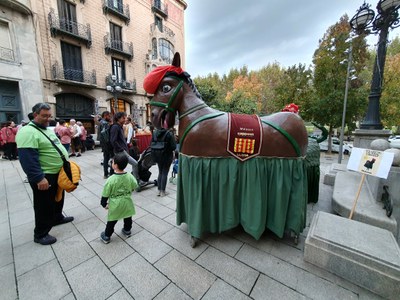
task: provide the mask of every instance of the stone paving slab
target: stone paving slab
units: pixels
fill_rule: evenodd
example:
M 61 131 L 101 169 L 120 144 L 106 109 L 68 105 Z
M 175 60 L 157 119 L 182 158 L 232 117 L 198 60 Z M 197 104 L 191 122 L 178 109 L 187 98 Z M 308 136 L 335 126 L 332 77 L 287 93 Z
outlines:
M 124 286 L 131 295 L 136 299 L 152 299 L 166 287 L 170 283 L 169 279 L 137 253 L 136 252 L 110 269 L 113 273 Z
M 156 300 L 168 300 L 172 299 L 177 300 L 188 300 L 192 299 L 191 297 L 186 294 L 174 284 L 172 283 L 170 283 L 163 291 L 154 298 Z
M 261 251 L 246 245 L 245 245 L 236 256 L 237 259 L 266 275 L 278 282 L 287 286 L 301 294 L 314 299 L 323 299 L 327 294 L 337 299 L 357 299 L 357 295 L 354 293 L 332 283 L 315 275 L 290 264 L 290 263 L 272 256 L 267 256 Z
M 17 299 L 17 293 L 15 275 L 14 266 L 13 262 L 1 267 L 0 268 L 0 288 L 1 294 L 4 299 Z
M 223 299 L 246 300 L 250 299 L 252 299 L 241 292 L 225 282 L 223 280 L 217 279 L 217 280 L 211 287 L 207 292 L 202 299 L 204 300 Z M 265 299 L 266 295 L 270 295 L 269 291 L 268 293 L 263 294 L 261 299 Z
M 216 249 L 210 247 L 202 253 L 199 258 L 196 259 L 196 263 L 197 263 L 229 284 L 234 286 L 245 294 L 250 294 L 252 288 L 256 280 L 259 275 L 259 273 L 246 265 L 238 261 L 226 254 Z
M 278 299 L 293 300 L 308 299 L 307 297 L 280 283 L 262 274 L 261 274 L 250 296 L 254 299 L 259 299 L 261 300 L 266 298 L 266 294 L 271 299 Z
M 122 287 L 120 282 L 97 256 L 91 258 L 65 273 L 67 279 L 72 288 L 77 299 L 106 299 L 117 291 Z
M 71 292 L 62 270 L 56 260 L 52 260 L 18 277 L 19 295 L 20 299 L 36 299 L 40 300 L 45 299 L 60 299 L 67 295 Z
M 143 230 L 138 233 L 127 239 L 126 242 L 142 256 L 148 261 L 153 264 L 164 256 L 173 249 L 167 244 L 147 231 Z
M 216 280 L 216 276 L 204 269 L 193 261 L 178 252 L 174 250 L 162 259 L 155 264 L 156 267 L 176 284 L 181 289 L 194 299 L 200 299 Z
M 63 270 L 67 271 L 77 266 L 87 260 L 95 256 L 95 253 L 91 247 L 86 242 L 81 235 L 77 234 L 77 235 L 54 244 L 53 249 Z

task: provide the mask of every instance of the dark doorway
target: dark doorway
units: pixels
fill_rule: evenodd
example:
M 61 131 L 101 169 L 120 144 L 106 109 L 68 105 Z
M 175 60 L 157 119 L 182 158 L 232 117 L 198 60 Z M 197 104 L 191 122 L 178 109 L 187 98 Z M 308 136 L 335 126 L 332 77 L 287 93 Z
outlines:
M 91 99 L 82 95 L 70 93 L 64 93 L 56 96 L 56 118 L 63 119 L 68 122 L 72 118 L 82 122 L 89 133 L 94 134 L 94 124 L 92 114 L 94 114 L 95 109 L 94 104 L 94 100 Z
M 17 125 L 22 120 L 21 107 L 19 91 L 18 82 L 0 80 L 0 121 L 1 123 L 9 121 L 14 121 Z

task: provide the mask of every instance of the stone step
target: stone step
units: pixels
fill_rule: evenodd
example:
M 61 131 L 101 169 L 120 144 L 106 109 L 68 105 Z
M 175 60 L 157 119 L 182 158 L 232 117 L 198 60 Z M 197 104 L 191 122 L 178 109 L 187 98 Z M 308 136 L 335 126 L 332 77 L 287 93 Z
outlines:
M 365 288 L 383 297 L 391 299 L 398 299 L 400 292 L 400 249 L 393 235 L 390 231 L 335 215 L 319 211 L 314 217 L 308 234 L 305 243 L 304 260 L 329 271 L 355 284 Z
M 386 210 L 383 209 L 383 205 L 381 202 L 377 202 L 368 187 L 367 179 L 365 180 L 359 196 L 353 217 L 354 220 L 389 230 L 397 238 L 398 227 L 396 219 L 393 216 L 390 218 L 386 216 Z M 332 209 L 338 214 L 344 217 L 349 217 L 361 180 L 362 175 L 356 172 L 348 171 L 344 172 L 337 172 L 332 197 Z

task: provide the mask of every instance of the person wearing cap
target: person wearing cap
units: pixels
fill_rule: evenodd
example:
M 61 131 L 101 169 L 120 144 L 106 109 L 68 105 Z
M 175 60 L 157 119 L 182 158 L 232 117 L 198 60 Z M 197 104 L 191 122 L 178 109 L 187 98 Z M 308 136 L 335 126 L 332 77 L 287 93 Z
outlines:
M 49 245 L 54 243 L 58 240 L 49 234 L 52 227 L 58 225 L 70 222 L 75 219 L 71 216 L 64 216 L 62 212 L 64 201 L 64 194 L 62 194 L 61 200 L 57 202 L 55 199 L 58 188 L 58 179 L 59 173 L 63 165 L 63 161 L 59 153 L 54 146 L 68 159 L 68 153 L 62 145 L 56 135 L 54 131 L 48 128 L 51 112 L 50 104 L 44 103 L 38 103 L 32 107 L 34 119 L 27 125 L 21 128 L 17 134 L 16 139 L 18 147 L 20 163 L 28 178 L 28 180 L 33 192 L 33 206 L 35 219 L 34 238 L 34 242 L 43 245 Z M 49 139 L 53 141 L 55 146 L 51 143 Z

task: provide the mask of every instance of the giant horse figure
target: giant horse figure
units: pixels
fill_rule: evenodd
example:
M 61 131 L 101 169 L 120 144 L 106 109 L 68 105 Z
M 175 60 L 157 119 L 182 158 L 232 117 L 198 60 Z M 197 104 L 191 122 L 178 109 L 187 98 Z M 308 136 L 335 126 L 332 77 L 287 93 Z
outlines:
M 307 175 L 305 161 L 308 139 L 303 121 L 298 115 L 287 112 L 281 112 L 259 118 L 255 115 L 250 117 L 258 119 L 260 133 L 258 139 L 246 139 L 246 130 L 253 130 L 239 124 L 245 119 L 239 118 L 238 131 L 245 139 L 235 138 L 233 147 L 227 145 L 233 141 L 229 135 L 231 129 L 230 114 L 213 109 L 204 102 L 189 75 L 181 69 L 179 53 L 175 53 L 172 65 L 157 67 L 145 77 L 143 86 L 147 93 L 154 95 L 150 102 L 152 123 L 157 128 L 172 128 L 175 123 L 175 116 L 179 115 L 179 172 L 177 186 L 177 224 L 186 223 L 191 239 L 192 246 L 204 232 L 219 233 L 240 226 L 257 240 L 267 228 L 281 238 L 285 231 L 295 233 L 295 239 L 305 226 L 307 201 Z M 236 151 L 245 151 L 235 148 L 242 139 L 253 145 L 253 152 L 241 153 L 232 153 Z

